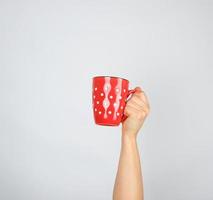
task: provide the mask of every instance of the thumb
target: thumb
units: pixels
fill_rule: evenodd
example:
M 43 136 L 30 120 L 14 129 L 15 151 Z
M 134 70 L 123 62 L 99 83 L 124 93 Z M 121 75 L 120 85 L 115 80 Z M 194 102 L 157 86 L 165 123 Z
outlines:
M 142 91 L 141 87 L 137 86 L 135 89 L 136 92 L 142 92 Z

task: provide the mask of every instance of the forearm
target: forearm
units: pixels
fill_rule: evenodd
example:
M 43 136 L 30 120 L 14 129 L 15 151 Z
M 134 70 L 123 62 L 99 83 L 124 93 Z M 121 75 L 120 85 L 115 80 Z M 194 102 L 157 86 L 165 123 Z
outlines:
M 122 124 L 122 137 L 120 157 L 119 162 L 117 174 L 114 187 L 113 196 L 113 200 L 144 200 L 143 187 L 143 182 L 141 170 L 140 159 L 139 152 L 137 146 L 137 141 L 136 141 L 138 133 L 143 124 L 145 119 L 149 112 L 150 108 L 147 97 L 144 92 L 139 88 L 141 87 L 136 87 L 135 92 L 131 98 L 127 102 L 125 108 L 124 113 L 127 117 Z
M 114 187 L 113 195 L 113 199 L 116 200 L 143 200 L 143 186 L 141 169 L 139 153 L 138 151 L 136 137 L 129 137 L 128 134 L 123 133 L 122 136 L 121 149 L 119 163 L 116 179 Z

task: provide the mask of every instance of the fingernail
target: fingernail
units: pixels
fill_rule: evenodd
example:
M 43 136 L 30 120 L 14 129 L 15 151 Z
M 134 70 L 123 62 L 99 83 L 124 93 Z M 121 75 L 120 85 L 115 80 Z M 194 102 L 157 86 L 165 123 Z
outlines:
M 135 89 L 136 91 L 140 91 L 141 92 L 142 91 L 141 87 L 136 87 Z

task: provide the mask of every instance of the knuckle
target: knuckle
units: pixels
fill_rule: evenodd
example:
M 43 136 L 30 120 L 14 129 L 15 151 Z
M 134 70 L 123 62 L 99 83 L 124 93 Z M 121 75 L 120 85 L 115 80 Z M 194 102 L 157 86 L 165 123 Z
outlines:
M 145 109 L 147 110 L 144 110 L 145 115 L 147 116 L 149 113 L 149 109 Z
M 147 113 L 148 113 L 150 109 L 148 105 L 146 105 L 145 110 Z
M 151 109 L 148 103 L 147 108 L 147 114 L 149 114 Z
M 147 106 L 150 110 L 150 105 L 149 101 L 145 102 L 147 103 Z
M 150 107 L 148 107 L 148 115 L 150 112 Z

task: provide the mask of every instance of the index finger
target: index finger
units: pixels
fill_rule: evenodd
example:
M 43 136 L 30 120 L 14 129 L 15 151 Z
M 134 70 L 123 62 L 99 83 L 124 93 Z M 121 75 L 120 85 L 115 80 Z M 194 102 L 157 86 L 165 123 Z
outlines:
M 137 96 L 146 103 L 147 103 L 147 104 L 149 108 L 149 102 L 148 98 L 146 94 L 143 90 L 139 91 L 141 90 L 135 90 L 137 91 L 133 94 Z

